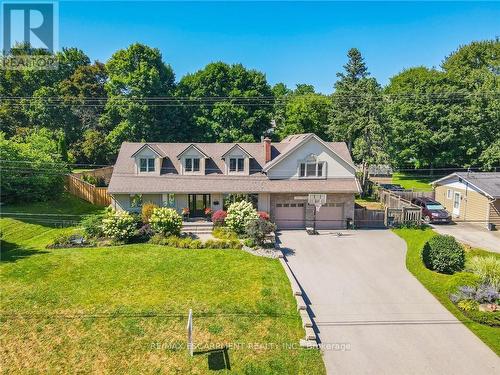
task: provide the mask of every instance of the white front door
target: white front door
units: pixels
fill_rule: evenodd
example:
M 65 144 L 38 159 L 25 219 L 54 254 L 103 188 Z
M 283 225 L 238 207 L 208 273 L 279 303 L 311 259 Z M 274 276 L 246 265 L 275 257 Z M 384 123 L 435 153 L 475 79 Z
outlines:
M 459 216 L 460 214 L 460 210 L 461 196 L 460 192 L 454 192 L 453 205 L 453 215 L 455 216 Z

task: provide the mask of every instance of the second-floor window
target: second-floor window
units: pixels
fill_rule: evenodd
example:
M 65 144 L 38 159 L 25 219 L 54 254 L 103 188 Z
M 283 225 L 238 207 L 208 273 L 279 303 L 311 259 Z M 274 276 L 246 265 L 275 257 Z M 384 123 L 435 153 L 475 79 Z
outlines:
M 185 161 L 185 171 L 188 172 L 196 172 L 200 171 L 200 159 L 198 158 L 186 158 Z
M 155 159 L 153 158 L 141 158 L 140 161 L 140 172 L 154 172 L 155 168 Z
M 319 178 L 323 177 L 324 173 L 324 166 L 325 162 L 317 161 L 313 161 L 315 162 L 304 162 L 300 163 L 299 174 L 300 178 Z
M 229 171 L 232 172 L 243 172 L 244 170 L 244 159 L 242 158 L 230 158 L 229 161 Z

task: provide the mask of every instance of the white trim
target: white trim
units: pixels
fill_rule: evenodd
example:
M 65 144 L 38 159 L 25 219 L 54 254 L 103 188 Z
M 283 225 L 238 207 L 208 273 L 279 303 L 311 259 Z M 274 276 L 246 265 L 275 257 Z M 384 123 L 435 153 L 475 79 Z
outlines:
M 353 173 L 357 172 L 355 166 L 343 158 L 334 150 L 320 138 L 314 134 L 311 133 L 300 141 L 289 150 L 286 151 L 286 153 L 283 153 L 263 167 L 262 172 L 267 172 L 289 156 L 290 154 L 301 146 L 306 142 L 312 138 L 313 138 L 322 144 L 326 148 L 330 151 L 349 166 L 352 168 Z
M 144 145 L 140 147 L 137 151 L 132 154 L 131 157 L 135 158 L 136 155 L 140 152 L 146 147 L 148 148 L 159 157 L 162 158 L 165 156 L 163 155 L 162 155 L 151 146 L 147 143 L 144 144 Z
M 231 152 L 235 147 L 237 147 L 249 158 L 255 158 L 250 154 L 241 146 L 237 143 L 236 143 L 227 150 L 221 157 L 221 159 L 225 159 L 227 154 Z
M 459 175 L 455 172 L 447 176 L 441 178 L 430 183 L 433 186 L 438 183 L 446 180 L 453 177 L 457 177 L 457 178 L 461 179 L 471 186 L 476 189 L 481 193 L 485 195 L 490 198 L 494 199 L 496 197 L 494 197 L 482 189 L 478 187 L 472 183 L 465 177 Z
M 188 146 L 181 152 L 177 155 L 177 159 L 180 159 L 182 155 L 186 152 L 191 148 L 195 148 L 204 158 L 209 158 L 209 156 L 207 154 L 194 144 L 191 144 Z
M 448 188 L 446 194 L 446 199 L 451 200 L 453 197 L 453 190 Z

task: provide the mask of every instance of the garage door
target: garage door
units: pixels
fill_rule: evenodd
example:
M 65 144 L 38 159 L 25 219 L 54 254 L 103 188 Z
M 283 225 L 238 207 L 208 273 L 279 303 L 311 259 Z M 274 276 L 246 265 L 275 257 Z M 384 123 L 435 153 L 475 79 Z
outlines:
M 337 229 L 345 227 L 344 208 L 344 203 L 325 203 L 316 214 L 316 229 Z
M 298 229 L 305 228 L 305 203 L 289 202 L 277 202 L 275 206 L 274 216 L 275 222 L 279 229 Z

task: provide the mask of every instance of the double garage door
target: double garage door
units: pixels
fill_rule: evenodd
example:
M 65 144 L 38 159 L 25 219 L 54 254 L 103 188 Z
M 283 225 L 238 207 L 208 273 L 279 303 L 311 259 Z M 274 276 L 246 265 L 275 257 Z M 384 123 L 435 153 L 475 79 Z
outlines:
M 277 202 L 275 206 L 274 216 L 275 221 L 279 229 L 301 229 L 306 227 L 306 202 Z M 327 203 L 320 208 L 319 212 L 316 213 L 316 229 L 331 229 L 342 228 L 345 226 L 344 211 L 344 207 L 343 203 Z M 309 207 L 310 211 L 316 208 Z

